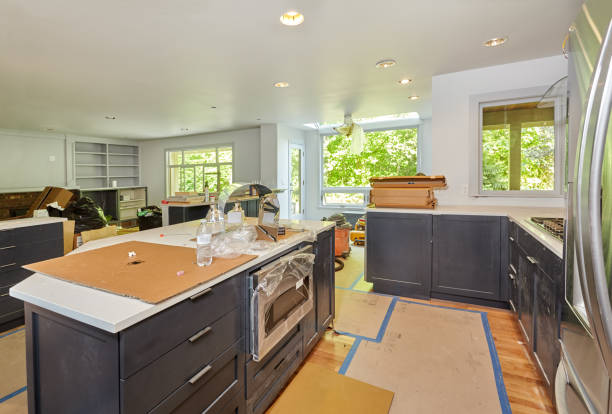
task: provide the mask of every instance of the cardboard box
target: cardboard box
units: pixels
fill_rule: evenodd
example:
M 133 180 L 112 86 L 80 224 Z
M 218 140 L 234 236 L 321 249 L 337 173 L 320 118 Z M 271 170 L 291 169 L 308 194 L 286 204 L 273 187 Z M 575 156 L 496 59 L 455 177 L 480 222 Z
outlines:
M 374 177 L 370 178 L 370 183 L 372 188 L 442 188 L 446 187 L 446 181 L 445 176 L 398 176 L 396 177 Z
M 74 238 L 75 220 L 68 220 L 63 222 L 63 231 L 64 251 L 64 255 L 65 255 L 74 249 Z
M 88 241 L 100 239 L 110 237 L 117 236 L 117 228 L 116 224 L 111 226 L 107 226 L 99 229 L 85 231 L 81 232 L 82 244 L 88 243 Z
M 63 188 L 57 187 L 46 187 L 38 196 L 34 202 L 30 207 L 26 216 L 29 217 L 33 217 L 33 211 L 41 209 L 46 209 L 47 205 L 52 203 L 57 202 L 60 207 L 65 208 L 68 204 L 76 196 L 72 192 Z
M 433 209 L 437 203 L 431 188 L 373 188 L 370 192 L 370 201 L 377 207 L 413 208 L 422 209 Z

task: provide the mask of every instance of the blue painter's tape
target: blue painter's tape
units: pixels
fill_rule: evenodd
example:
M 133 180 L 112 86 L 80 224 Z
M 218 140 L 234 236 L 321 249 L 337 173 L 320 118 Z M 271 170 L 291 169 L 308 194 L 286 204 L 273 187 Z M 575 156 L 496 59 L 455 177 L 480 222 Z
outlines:
M 389 321 L 394 310 L 398 299 L 397 297 L 393 297 L 386 314 L 384 318 L 378 333 L 376 340 L 376 342 L 381 342 L 383 338 L 385 332 L 389 323 Z
M 458 311 L 459 311 L 482 314 L 483 312 L 481 311 L 451 307 L 439 305 L 430 304 L 401 299 L 398 300 L 401 302 L 415 304 L 425 306 L 447 309 Z
M 353 282 L 350 286 L 349 288 L 350 290 L 354 290 L 354 289 L 357 284 L 361 279 L 364 275 L 364 272 L 361 272 L 359 275 Z
M 481 317 L 488 345 L 494 373 L 501 408 L 503 414 L 511 414 L 511 409 L 507 393 L 504 382 L 500 363 L 494 342 L 490 328 L 486 312 L 481 312 Z
M 340 366 L 339 374 L 344 375 L 345 375 L 360 344 L 362 340 L 361 338 L 357 338 L 354 342 L 341 367 Z
M 6 334 L 0 335 L 0 339 L 4 338 L 5 337 L 9 336 L 21 331 L 25 330 L 25 327 L 24 327 L 8 333 Z
M 0 403 L 2 403 L 16 396 L 25 391 L 26 391 L 27 387 L 25 386 L 21 388 L 1 398 L 0 399 Z

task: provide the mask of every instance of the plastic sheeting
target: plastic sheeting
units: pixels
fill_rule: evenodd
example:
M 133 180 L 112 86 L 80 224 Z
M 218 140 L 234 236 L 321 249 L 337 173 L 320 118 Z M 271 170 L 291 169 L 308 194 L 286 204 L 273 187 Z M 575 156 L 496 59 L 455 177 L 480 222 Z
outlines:
M 257 285 L 253 287 L 251 299 L 251 323 L 252 347 L 251 352 L 255 361 L 259 361 L 294 327 L 298 324 L 303 317 L 313 309 L 313 271 L 315 255 L 302 250 L 296 253 L 290 254 L 279 259 L 256 273 Z

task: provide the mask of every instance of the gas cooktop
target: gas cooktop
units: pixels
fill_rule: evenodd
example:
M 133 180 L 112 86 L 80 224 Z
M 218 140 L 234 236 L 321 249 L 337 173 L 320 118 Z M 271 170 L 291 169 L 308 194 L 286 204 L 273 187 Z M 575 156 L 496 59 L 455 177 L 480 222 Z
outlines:
M 547 217 L 531 217 L 532 222 L 552 235 L 556 238 L 562 241 L 564 240 L 564 219 L 555 217 L 551 218 Z

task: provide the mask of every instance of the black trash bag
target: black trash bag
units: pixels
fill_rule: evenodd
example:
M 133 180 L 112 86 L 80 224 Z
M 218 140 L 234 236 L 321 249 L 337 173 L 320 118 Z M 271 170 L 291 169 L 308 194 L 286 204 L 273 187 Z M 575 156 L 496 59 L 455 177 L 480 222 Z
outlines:
M 139 209 L 138 214 L 137 212 L 139 230 L 141 231 L 155 228 L 162 227 L 162 213 L 161 209 L 157 206 L 149 206 Z
M 83 197 L 75 201 L 70 203 L 63 212 L 62 216 L 75 221 L 75 233 L 80 233 L 83 231 L 98 229 L 107 226 L 107 221 L 101 208 L 89 197 Z

